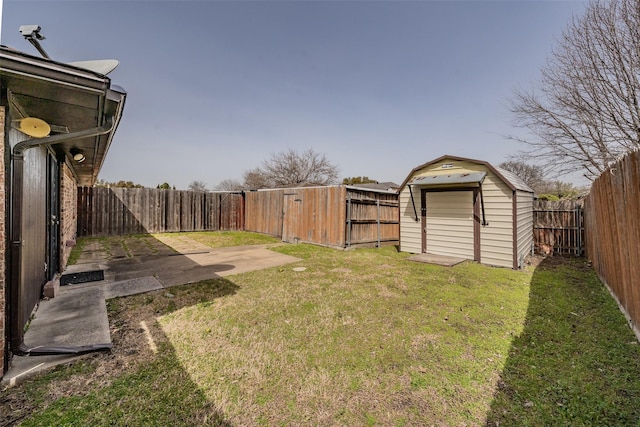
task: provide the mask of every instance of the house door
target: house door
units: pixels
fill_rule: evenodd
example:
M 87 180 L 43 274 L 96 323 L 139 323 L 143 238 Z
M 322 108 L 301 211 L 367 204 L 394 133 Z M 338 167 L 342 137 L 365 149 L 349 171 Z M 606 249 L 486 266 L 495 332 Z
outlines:
M 423 218 L 422 225 L 423 229 L 422 252 L 427 252 L 432 254 L 452 256 L 468 259 L 475 259 L 474 191 L 470 189 L 462 191 L 434 191 L 422 190 L 421 198 L 423 209 Z
M 49 280 L 53 279 L 59 270 L 59 256 L 60 222 L 59 213 L 60 215 L 60 199 L 59 188 L 60 184 L 59 169 L 59 165 L 56 158 L 51 153 L 48 157 L 47 172 L 47 230 L 46 279 Z

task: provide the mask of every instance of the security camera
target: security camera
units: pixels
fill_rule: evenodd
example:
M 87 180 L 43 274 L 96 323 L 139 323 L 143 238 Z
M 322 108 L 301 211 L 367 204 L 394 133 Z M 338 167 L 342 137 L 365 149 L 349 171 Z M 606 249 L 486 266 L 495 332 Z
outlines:
M 34 38 L 38 40 L 42 40 L 46 38 L 40 34 L 41 27 L 38 25 L 24 25 L 19 27 L 19 30 L 23 37 L 27 38 Z

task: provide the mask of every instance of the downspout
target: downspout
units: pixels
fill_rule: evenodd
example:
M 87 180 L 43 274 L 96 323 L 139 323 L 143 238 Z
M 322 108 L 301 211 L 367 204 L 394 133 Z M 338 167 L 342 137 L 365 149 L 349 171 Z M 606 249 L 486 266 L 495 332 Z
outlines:
M 24 152 L 31 148 L 42 146 L 48 146 L 83 138 L 100 136 L 111 132 L 114 128 L 114 117 L 108 116 L 103 126 L 66 134 L 61 134 L 38 139 L 29 139 L 19 142 L 11 148 L 12 177 L 10 189 L 11 209 L 10 254 L 11 258 L 10 265 L 10 280 L 9 284 L 10 294 L 10 317 L 11 321 L 9 326 L 11 338 L 10 342 L 11 350 L 18 355 L 78 354 L 112 348 L 111 343 L 88 346 L 70 347 L 50 347 L 42 346 L 35 348 L 27 348 L 24 343 L 24 332 L 20 324 L 24 316 L 22 303 L 21 281 L 22 241 L 22 209 L 23 201 L 22 194 L 24 178 Z

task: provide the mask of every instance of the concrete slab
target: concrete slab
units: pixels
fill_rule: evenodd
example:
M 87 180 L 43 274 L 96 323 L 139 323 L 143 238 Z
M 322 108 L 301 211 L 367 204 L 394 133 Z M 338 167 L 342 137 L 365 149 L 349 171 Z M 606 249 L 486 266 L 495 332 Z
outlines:
M 104 280 L 63 286 L 55 298 L 42 301 L 25 335 L 25 345 L 29 347 L 48 346 L 72 347 L 111 344 L 108 316 L 105 303 L 107 299 L 135 294 L 282 265 L 300 261 L 300 259 L 268 250 L 269 245 L 248 246 L 212 249 L 190 239 L 175 236 L 171 239 L 163 239 L 164 249 L 151 245 L 145 250 L 143 245 L 136 246 L 135 257 L 131 252 L 107 250 L 97 244 L 90 246 L 76 265 L 70 266 L 65 273 L 104 270 Z M 3 384 L 14 384 L 20 380 L 54 365 L 68 362 L 83 356 L 66 354 L 49 356 L 15 356 L 8 371 L 2 379 Z
M 462 263 L 468 259 L 449 256 L 432 254 L 426 253 L 415 255 L 408 258 L 411 261 L 433 264 L 450 267 Z

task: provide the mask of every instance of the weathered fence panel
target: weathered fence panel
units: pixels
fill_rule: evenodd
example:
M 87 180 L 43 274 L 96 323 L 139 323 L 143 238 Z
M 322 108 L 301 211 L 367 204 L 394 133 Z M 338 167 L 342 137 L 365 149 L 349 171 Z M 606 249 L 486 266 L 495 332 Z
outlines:
M 284 241 L 294 243 L 301 241 L 337 247 L 344 247 L 366 244 L 397 243 L 399 239 L 399 207 L 397 194 L 371 191 L 342 186 L 328 186 L 254 191 L 245 194 L 246 208 L 245 230 L 264 233 L 279 237 Z
M 640 339 L 640 256 L 640 152 L 637 151 L 626 156 L 603 173 L 594 181 L 589 195 L 585 201 L 586 252 L 600 278 L 616 297 L 621 308 L 628 317 L 630 323 L 636 334 Z
M 164 232 L 214 230 L 246 230 L 280 237 L 287 242 L 306 242 L 337 247 L 343 247 L 366 244 L 398 243 L 399 237 L 399 205 L 396 193 L 379 192 L 342 186 L 327 186 L 253 191 L 244 193 L 212 193 L 154 189 L 102 188 L 78 188 L 78 236 L 96 236 Z
M 244 202 L 242 193 L 215 193 L 143 188 L 105 188 L 79 187 L 78 192 L 78 236 L 96 236 L 188 231 L 244 230 Z
M 285 189 L 274 189 L 276 190 L 253 191 L 245 193 L 245 210 L 248 214 L 245 217 L 245 230 L 255 232 L 271 235 L 277 237 L 281 237 L 283 228 L 284 197 Z
M 399 203 L 397 194 L 378 193 L 349 189 L 347 194 L 346 235 L 346 246 L 350 246 L 375 243 L 378 247 L 384 243 L 399 243 Z
M 553 254 L 582 256 L 584 251 L 584 224 L 583 201 L 566 200 L 560 201 L 553 201 L 535 200 L 533 211 L 533 228 L 535 248 L 538 253 L 546 255 Z

